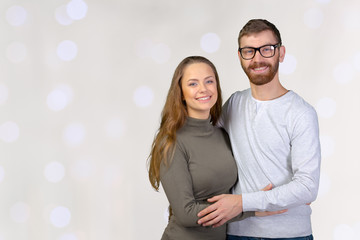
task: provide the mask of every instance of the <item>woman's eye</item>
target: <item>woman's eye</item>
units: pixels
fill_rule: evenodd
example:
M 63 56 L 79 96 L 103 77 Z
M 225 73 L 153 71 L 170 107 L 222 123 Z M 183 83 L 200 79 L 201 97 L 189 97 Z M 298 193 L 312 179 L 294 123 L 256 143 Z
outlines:
M 189 83 L 189 86 L 196 86 L 198 84 L 196 83 Z

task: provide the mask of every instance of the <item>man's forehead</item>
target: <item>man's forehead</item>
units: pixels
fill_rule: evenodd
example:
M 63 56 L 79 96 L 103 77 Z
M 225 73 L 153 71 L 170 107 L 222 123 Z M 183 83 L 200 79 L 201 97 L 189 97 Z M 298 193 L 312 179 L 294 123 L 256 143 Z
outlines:
M 266 30 L 261 32 L 255 33 L 250 33 L 245 35 L 241 37 L 240 41 L 241 47 L 248 46 L 259 47 L 268 44 L 276 44 L 276 38 L 272 31 L 268 30 Z

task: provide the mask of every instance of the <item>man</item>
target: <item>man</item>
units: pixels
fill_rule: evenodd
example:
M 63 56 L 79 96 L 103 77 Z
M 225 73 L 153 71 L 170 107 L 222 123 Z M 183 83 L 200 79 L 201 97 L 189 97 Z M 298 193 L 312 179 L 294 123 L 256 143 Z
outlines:
M 300 240 L 313 239 L 310 219 L 311 209 L 308 203 L 313 202 L 316 198 L 319 184 L 320 168 L 320 154 L 319 133 L 317 115 L 313 107 L 306 102 L 294 92 L 288 90 L 279 82 L 278 64 L 283 61 L 285 56 L 285 48 L 282 44 L 280 33 L 274 25 L 266 20 L 255 19 L 249 21 L 240 32 L 238 40 L 239 46 L 238 54 L 242 67 L 250 80 L 250 89 L 234 93 L 224 105 L 220 125 L 227 130 L 230 137 L 234 155 L 237 163 L 239 180 L 233 190 L 233 194 L 216 196 L 208 200 L 214 203 L 199 213 L 200 219 L 198 223 L 204 226 L 220 226 L 243 211 L 273 211 L 283 209 L 289 209 L 285 213 L 261 218 L 255 217 L 228 224 L 227 239 L 295 239 Z M 259 191 L 270 182 L 273 190 L 267 191 Z

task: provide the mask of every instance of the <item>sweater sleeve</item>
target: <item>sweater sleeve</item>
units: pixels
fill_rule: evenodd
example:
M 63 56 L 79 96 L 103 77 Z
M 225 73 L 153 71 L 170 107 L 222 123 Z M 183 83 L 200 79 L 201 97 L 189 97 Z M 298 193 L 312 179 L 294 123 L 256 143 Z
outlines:
M 160 175 L 161 179 L 161 183 L 169 202 L 172 209 L 174 215 L 178 223 L 185 227 L 196 227 L 200 226 L 197 222 L 199 218 L 197 216 L 198 213 L 205 208 L 211 204 L 205 201 L 196 201 L 194 196 L 193 189 L 192 179 L 188 167 L 188 162 L 186 158 L 186 154 L 177 144 L 173 158 L 168 166 L 162 164 L 161 169 Z
M 320 172 L 320 163 L 321 159 L 320 148 L 318 123 L 317 116 L 315 111 L 312 107 L 311 110 L 304 113 L 295 121 L 291 138 L 291 167 L 293 176 L 291 181 L 286 184 L 276 187 L 269 191 L 261 191 L 243 194 L 243 203 L 244 211 L 271 211 L 293 207 L 313 202 L 316 198 L 318 192 Z

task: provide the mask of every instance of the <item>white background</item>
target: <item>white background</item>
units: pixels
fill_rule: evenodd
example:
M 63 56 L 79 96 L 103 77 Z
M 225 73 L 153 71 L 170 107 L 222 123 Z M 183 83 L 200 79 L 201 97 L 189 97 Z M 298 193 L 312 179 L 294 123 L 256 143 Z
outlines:
M 40 240 L 159 239 L 166 224 L 167 200 L 162 190 L 158 193 L 152 190 L 147 178 L 146 161 L 154 135 L 159 126 L 160 115 L 175 67 L 185 56 L 202 55 L 213 61 L 218 70 L 225 100 L 235 91 L 250 87 L 237 58 L 237 36 L 243 25 L 251 18 L 264 18 L 274 23 L 280 30 L 287 55 L 280 67 L 280 79 L 284 86 L 296 92 L 316 108 L 319 116 L 322 150 L 321 186 L 318 198 L 312 205 L 313 234 L 317 240 L 360 240 L 360 213 L 358 209 L 360 199 L 358 179 L 359 170 L 360 74 L 360 2 L 355 0 L 309 0 L 299 1 L 277 0 L 231 0 L 221 1 L 199 0 L 134 0 L 1 0 L 0 5 L 0 240 Z

